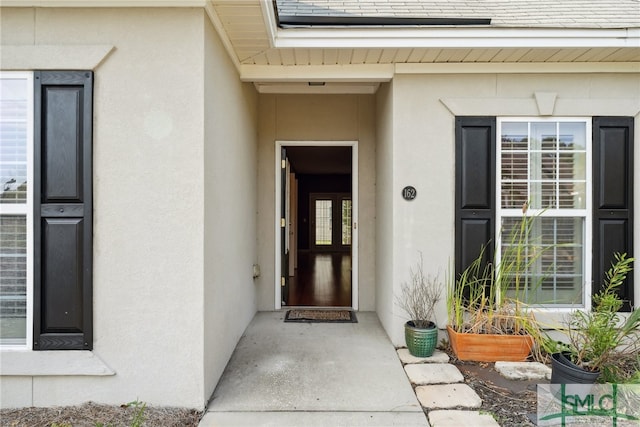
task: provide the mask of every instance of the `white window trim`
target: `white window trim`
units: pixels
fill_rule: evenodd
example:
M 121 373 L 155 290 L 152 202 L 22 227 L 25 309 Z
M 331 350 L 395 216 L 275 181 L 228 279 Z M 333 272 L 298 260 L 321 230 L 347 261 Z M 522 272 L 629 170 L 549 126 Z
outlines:
M 496 173 L 495 178 L 496 204 L 495 229 L 496 243 L 495 247 L 496 259 L 500 259 L 501 237 L 501 225 L 503 216 L 513 217 L 522 215 L 521 209 L 504 209 L 501 205 L 501 164 L 500 160 L 502 152 L 501 145 L 502 123 L 517 122 L 585 122 L 586 152 L 586 202 L 585 209 L 575 209 L 576 215 L 554 209 L 549 210 L 537 209 L 529 209 L 528 215 L 539 215 L 543 217 L 580 216 L 585 218 L 584 224 L 583 263 L 583 293 L 582 304 L 570 305 L 565 304 L 551 305 L 533 305 L 536 312 L 569 313 L 577 309 L 586 309 L 591 306 L 592 282 L 591 274 L 593 238 L 592 229 L 593 225 L 592 202 L 593 185 L 592 162 L 592 117 L 554 117 L 524 116 L 522 117 L 497 117 L 496 148 Z
M 0 71 L 0 78 L 22 78 L 27 80 L 27 159 L 27 203 L 22 205 L 6 204 L 0 204 L 0 214 L 26 214 L 27 228 L 27 258 L 26 339 L 25 345 L 0 345 L 0 373 L 1 377 L 10 376 L 28 377 L 45 376 L 108 376 L 115 375 L 115 371 L 108 366 L 95 351 L 33 351 L 33 320 L 34 298 L 33 294 L 34 242 L 33 211 L 34 157 L 34 112 L 33 71 Z
M 33 84 L 33 72 L 4 71 L 0 71 L 0 79 L 25 79 L 27 87 L 27 125 L 26 129 L 27 175 L 27 200 L 26 204 L 16 205 L 0 204 L 0 214 L 14 214 L 26 216 L 27 243 L 26 280 L 26 341 L 24 345 L 0 345 L 1 350 L 31 350 L 33 341 L 33 249 L 34 239 L 33 216 L 33 191 L 34 179 L 33 138 L 34 120 L 33 105 L 34 101 Z

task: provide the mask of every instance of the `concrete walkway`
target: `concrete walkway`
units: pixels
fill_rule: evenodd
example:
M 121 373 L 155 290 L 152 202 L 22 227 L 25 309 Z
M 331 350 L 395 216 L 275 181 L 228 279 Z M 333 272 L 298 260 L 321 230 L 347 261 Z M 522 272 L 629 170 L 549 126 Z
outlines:
M 284 323 L 284 312 L 262 312 L 257 314 L 240 340 L 215 391 L 207 412 L 199 424 L 204 427 L 243 426 L 398 426 L 406 427 L 449 426 L 500 427 L 491 415 L 480 411 L 482 400 L 473 389 L 464 383 L 464 377 L 457 367 L 449 363 L 449 355 L 438 350 L 429 358 L 412 357 L 406 348 L 395 350 L 373 312 L 357 312 L 358 323 Z M 548 378 L 550 369 L 537 363 L 497 362 L 495 368 L 508 378 Z
M 426 416 L 407 378 L 395 349 L 382 328 L 374 312 L 357 312 L 358 323 L 284 323 L 284 312 L 259 312 L 243 335 L 215 391 L 207 412 L 201 421 L 202 426 L 428 426 Z

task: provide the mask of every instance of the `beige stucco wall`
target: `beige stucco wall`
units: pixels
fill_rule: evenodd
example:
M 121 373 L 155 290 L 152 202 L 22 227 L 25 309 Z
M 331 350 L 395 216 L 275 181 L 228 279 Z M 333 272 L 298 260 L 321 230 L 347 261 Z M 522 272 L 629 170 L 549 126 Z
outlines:
M 34 69 L 67 68 L 69 57 L 54 53 L 79 44 L 92 55 L 83 67 L 95 67 L 94 116 L 94 351 L 88 359 L 75 352 L 2 352 L 1 402 L 3 406 L 43 406 L 73 404 L 89 401 L 117 404 L 137 399 L 151 404 L 203 408 L 244 328 L 255 312 L 256 300 L 250 266 L 255 262 L 256 162 L 256 96 L 251 86 L 241 84 L 202 8 L 144 9 L 77 9 L 28 8 L 1 10 L 2 43 L 14 45 L 0 63 L 4 69 L 17 69 L 15 64 L 32 63 Z M 112 45 L 111 52 L 96 63 L 94 54 L 107 53 Z
M 534 92 L 553 92 L 557 95 L 554 114 L 567 116 L 580 115 L 635 115 L 635 145 L 639 146 L 640 74 L 453 74 L 395 75 L 391 93 L 381 90 L 378 95 L 378 135 L 378 217 L 385 220 L 378 224 L 378 251 L 383 251 L 387 246 L 380 241 L 389 233 L 389 215 L 392 215 L 393 254 L 383 256 L 378 252 L 379 277 L 392 278 L 393 289 L 396 294 L 401 283 L 409 278 L 409 269 L 417 260 L 418 250 L 423 252 L 425 272 L 443 275 L 454 256 L 454 187 L 455 181 L 454 158 L 454 115 L 539 115 Z M 406 319 L 397 306 L 391 306 L 393 316 L 386 315 L 390 305 L 378 302 L 378 313 L 394 345 L 404 344 L 402 324 Z M 399 196 L 404 185 L 414 185 L 419 195 L 413 202 L 406 202 Z M 384 158 L 391 157 L 393 171 L 392 178 L 382 173 Z M 446 322 L 446 306 L 442 301 L 436 317 L 442 328 Z M 640 182 L 640 172 L 636 166 L 634 182 Z M 640 150 L 635 150 L 635 165 L 639 164 Z M 639 245 L 640 230 L 636 226 L 635 241 Z M 639 302 L 640 286 L 636 286 L 636 306 Z M 391 260 L 392 266 L 382 266 L 382 259 Z M 378 300 L 384 290 L 384 284 L 379 284 Z M 393 124 L 392 128 L 385 122 L 391 115 Z M 383 207 L 393 205 L 393 213 Z M 391 113 L 381 105 L 390 105 Z M 640 191 L 636 185 L 636 201 Z
M 256 227 L 257 213 L 257 93 L 251 84 L 240 82 L 237 73 L 208 18 L 204 15 L 205 35 L 205 75 L 204 210 L 204 375 L 205 398 L 210 397 L 242 333 L 256 312 L 257 302 L 252 266 L 257 263 L 257 246 L 258 236 Z
M 375 309 L 375 182 L 375 98 L 371 95 L 261 95 L 259 101 L 259 118 L 258 209 L 259 255 L 261 275 L 258 281 L 258 310 L 273 310 L 275 306 L 275 197 L 275 153 L 276 141 L 358 141 L 359 239 L 358 245 L 359 257 L 359 310 L 368 311 Z
M 376 266 L 376 312 L 383 325 L 394 325 L 393 317 L 394 309 L 394 281 L 393 271 L 395 250 L 393 233 L 394 215 L 394 176 L 393 172 L 394 160 L 394 101 L 393 96 L 394 83 L 390 82 L 381 85 L 376 96 L 376 197 L 377 201 L 376 222 L 376 250 L 375 254 Z
M 403 345 L 402 323 L 406 320 L 395 303 L 395 295 L 422 251 L 427 272 L 443 274 L 453 257 L 454 227 L 454 115 L 501 115 L 525 111 L 538 115 L 534 92 L 556 92 L 559 115 L 619 114 L 622 109 L 636 116 L 635 145 L 640 141 L 640 74 L 398 74 L 374 95 L 257 95 L 250 84 L 242 84 L 202 9 L 1 9 L 0 42 L 24 47 L 25 55 L 48 52 L 50 56 L 26 58 L 36 68 L 65 68 L 69 60 L 49 48 L 96 45 L 88 50 L 105 59 L 86 63 L 95 68 L 94 117 L 94 245 L 94 356 L 80 375 L 74 368 L 74 351 L 55 358 L 70 375 L 48 374 L 53 358 L 43 352 L 19 352 L 12 357 L 39 374 L 1 376 L 0 400 L 4 406 L 40 406 L 72 404 L 88 400 L 117 404 L 137 399 L 153 404 L 202 408 L 213 389 L 236 343 L 256 309 L 273 311 L 275 296 L 275 140 L 357 140 L 359 145 L 359 310 L 376 310 L 394 344 Z M 401 198 L 401 189 L 408 184 L 418 188 L 418 197 L 409 203 Z M 441 327 L 447 322 L 444 301 L 436 315 Z M 252 280 L 253 263 L 260 264 L 261 276 Z M 636 227 L 635 242 L 640 245 L 640 227 Z M 640 150 L 635 150 L 635 164 L 640 165 Z M 636 305 L 640 304 L 640 291 L 636 291 Z M 640 184 L 634 198 L 640 200 Z

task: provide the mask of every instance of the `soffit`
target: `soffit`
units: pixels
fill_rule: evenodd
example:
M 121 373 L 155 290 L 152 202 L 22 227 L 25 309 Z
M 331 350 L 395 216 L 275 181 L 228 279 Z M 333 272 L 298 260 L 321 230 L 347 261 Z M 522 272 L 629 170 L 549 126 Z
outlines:
M 640 0 L 485 0 L 481 2 L 466 0 L 296 0 L 278 0 L 286 14 L 306 16 L 348 15 L 367 16 L 418 16 L 492 18 L 490 27 L 441 27 L 309 28 L 281 29 L 276 27 L 272 0 L 2 0 L 1 6 L 22 7 L 204 7 L 217 30 L 231 58 L 245 81 L 287 81 L 292 69 L 311 69 L 313 76 L 309 81 L 351 82 L 356 81 L 386 81 L 393 75 L 393 67 L 399 64 L 551 64 L 640 63 Z
M 378 6 L 378 14 L 388 15 L 392 12 L 399 16 L 416 16 L 416 10 L 410 10 L 409 6 L 420 6 L 423 14 L 430 7 L 436 7 L 436 16 L 475 17 L 493 17 L 489 28 L 433 28 L 366 28 L 362 29 L 340 28 L 306 28 L 284 29 L 276 28 L 273 9 L 269 0 L 211 0 L 211 10 L 219 21 L 219 31 L 231 48 L 231 54 L 238 65 L 246 69 L 252 66 L 337 66 L 421 63 L 545 63 L 640 62 L 640 2 L 633 0 L 618 2 L 605 2 L 609 8 L 594 18 L 593 9 L 596 2 L 579 1 L 574 3 L 590 4 L 590 8 L 560 20 L 543 22 L 545 17 L 535 16 L 547 7 L 561 16 L 571 2 L 567 0 L 557 2 L 546 1 L 532 10 L 533 1 L 487 1 L 481 11 L 473 10 L 469 1 L 406 1 L 394 3 L 390 1 L 280 1 L 288 14 L 325 16 L 333 12 L 343 17 L 345 13 L 356 13 L 352 8 L 359 8 L 361 13 L 371 13 L 372 7 Z M 612 3 L 623 4 L 618 13 L 610 13 Z M 509 20 L 507 11 L 520 10 Z M 631 24 L 634 28 L 620 28 Z M 335 9 L 323 7 L 332 4 Z M 500 13 L 500 7 L 508 9 Z M 447 3 L 451 9 L 443 8 Z

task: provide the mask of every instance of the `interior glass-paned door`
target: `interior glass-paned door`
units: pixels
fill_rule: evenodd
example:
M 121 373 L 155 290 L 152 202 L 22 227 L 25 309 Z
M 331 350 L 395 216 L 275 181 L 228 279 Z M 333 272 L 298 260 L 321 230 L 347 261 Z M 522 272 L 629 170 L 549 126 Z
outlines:
M 351 199 L 341 199 L 341 245 L 351 245 L 352 215 L 352 203 Z
M 347 251 L 350 249 L 352 240 L 352 204 L 351 195 L 347 193 L 316 193 L 310 195 L 310 241 L 312 250 L 331 251 Z
M 331 246 L 333 243 L 332 235 L 333 229 L 333 200 L 316 199 L 314 204 L 315 228 L 315 246 Z

